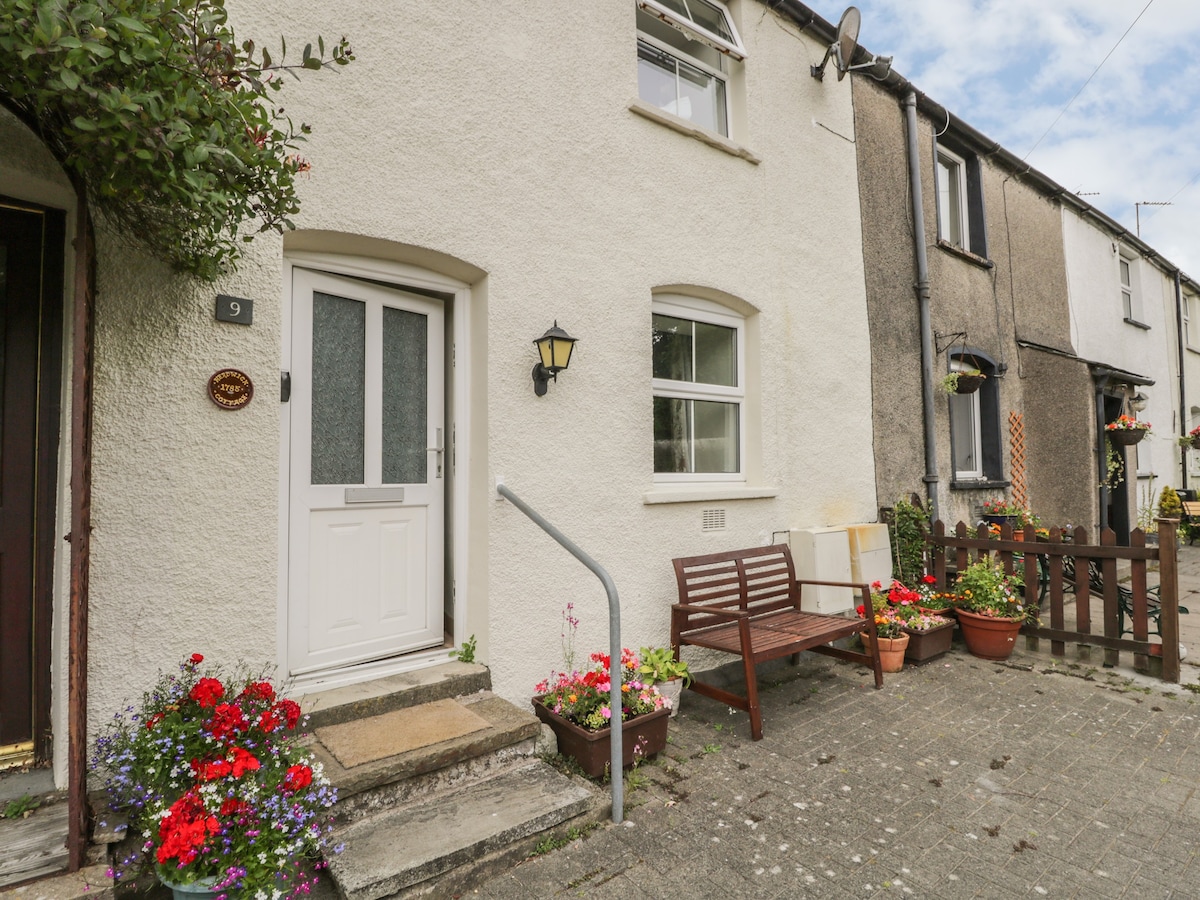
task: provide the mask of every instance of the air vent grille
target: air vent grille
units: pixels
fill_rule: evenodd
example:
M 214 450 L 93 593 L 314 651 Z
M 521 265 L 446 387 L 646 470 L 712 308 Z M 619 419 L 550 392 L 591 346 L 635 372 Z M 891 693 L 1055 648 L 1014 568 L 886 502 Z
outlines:
M 726 513 L 725 509 L 705 509 L 702 513 L 702 531 L 721 531 L 725 530 L 726 524 Z

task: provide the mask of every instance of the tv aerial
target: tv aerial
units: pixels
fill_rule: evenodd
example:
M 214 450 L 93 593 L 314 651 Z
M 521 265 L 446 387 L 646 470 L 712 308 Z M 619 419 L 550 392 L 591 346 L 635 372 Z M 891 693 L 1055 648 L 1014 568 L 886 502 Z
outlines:
M 866 62 L 851 66 L 851 61 L 855 52 L 858 48 L 858 36 L 861 24 L 861 14 L 855 6 L 848 6 L 842 15 L 838 23 L 836 39 L 827 49 L 821 64 L 810 66 L 810 74 L 818 80 L 823 80 L 825 68 L 831 56 L 833 56 L 838 74 L 838 81 L 842 80 L 847 72 L 883 66 L 885 76 L 891 65 L 892 58 L 873 56 Z

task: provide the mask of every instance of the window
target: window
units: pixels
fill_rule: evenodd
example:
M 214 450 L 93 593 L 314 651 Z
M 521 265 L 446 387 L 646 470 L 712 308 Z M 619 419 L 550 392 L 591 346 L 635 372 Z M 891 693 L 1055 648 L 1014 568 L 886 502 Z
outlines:
M 1118 259 L 1118 266 L 1123 315 L 1126 322 L 1137 325 L 1142 325 L 1142 307 L 1138 271 L 1138 259 L 1133 253 L 1122 248 L 1119 252 Z
M 649 104 L 723 136 L 729 137 L 728 87 L 731 59 L 745 59 L 745 52 L 727 8 L 716 0 L 637 0 L 639 98 Z
M 984 476 L 982 461 L 980 400 L 981 388 L 971 394 L 950 394 L 950 415 L 953 462 L 956 480 L 981 480 Z M 950 372 L 963 372 L 973 368 L 958 360 L 952 360 Z
M 989 356 L 977 350 L 968 349 L 951 355 L 950 371 L 966 371 L 977 369 L 986 376 L 980 388 L 972 394 L 949 394 L 949 407 L 951 450 L 954 486 L 966 488 L 977 487 L 980 482 L 1003 483 L 1003 453 L 999 406 L 999 380 L 995 363 Z
M 982 258 L 987 257 L 979 164 L 976 157 L 965 157 L 939 145 L 937 149 L 936 179 L 938 227 L 938 238 L 953 246 L 970 252 Z
M 654 445 L 654 468 L 656 481 L 740 481 L 744 479 L 742 463 L 744 388 L 744 320 L 718 304 L 693 298 L 672 296 L 658 299 L 654 302 L 652 330 Z
M 1183 327 L 1187 348 L 1200 352 L 1200 304 L 1200 298 L 1189 294 L 1184 294 L 1182 307 Z

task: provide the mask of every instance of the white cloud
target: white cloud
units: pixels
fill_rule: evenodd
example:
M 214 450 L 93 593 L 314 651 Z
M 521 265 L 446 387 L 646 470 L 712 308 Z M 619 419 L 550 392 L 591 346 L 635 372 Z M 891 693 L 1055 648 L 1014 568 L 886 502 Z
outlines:
M 895 56 L 894 68 L 930 97 L 1017 155 L 1069 189 L 1100 194 L 1087 198 L 1131 231 L 1135 225 L 1135 202 L 1172 200 L 1172 207 L 1142 208 L 1142 237 L 1169 259 L 1200 279 L 1200 231 L 1189 225 L 1200 211 L 1200 179 L 1183 189 L 1200 171 L 1200 91 L 1200 64 L 1194 48 L 1200 44 L 1200 2 L 1185 0 L 1131 0 L 857 0 L 862 16 L 861 43 L 873 53 Z M 845 6 L 809 0 L 818 13 L 835 24 Z M 1109 59 L 1043 139 L 1043 135 L 1110 51 Z M 1143 16 L 1114 51 L 1113 47 L 1145 7 Z

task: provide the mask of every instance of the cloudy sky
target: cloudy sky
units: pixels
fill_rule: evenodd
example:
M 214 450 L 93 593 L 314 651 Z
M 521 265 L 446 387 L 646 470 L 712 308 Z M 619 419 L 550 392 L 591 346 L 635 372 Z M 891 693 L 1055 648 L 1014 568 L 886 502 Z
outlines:
M 1141 237 L 1193 278 L 1200 277 L 1200 0 L 854 0 L 863 15 L 859 42 L 874 54 L 894 56 L 894 68 L 934 100 L 1071 191 L 1078 192 L 1131 231 L 1135 229 L 1135 202 L 1171 201 L 1171 207 L 1140 207 Z M 807 0 L 811 8 L 836 25 L 846 4 L 837 0 Z M 1084 88 L 1060 119 L 1053 123 L 1079 89 Z M 1111 55 L 1088 84 L 1088 78 L 1111 51 Z

